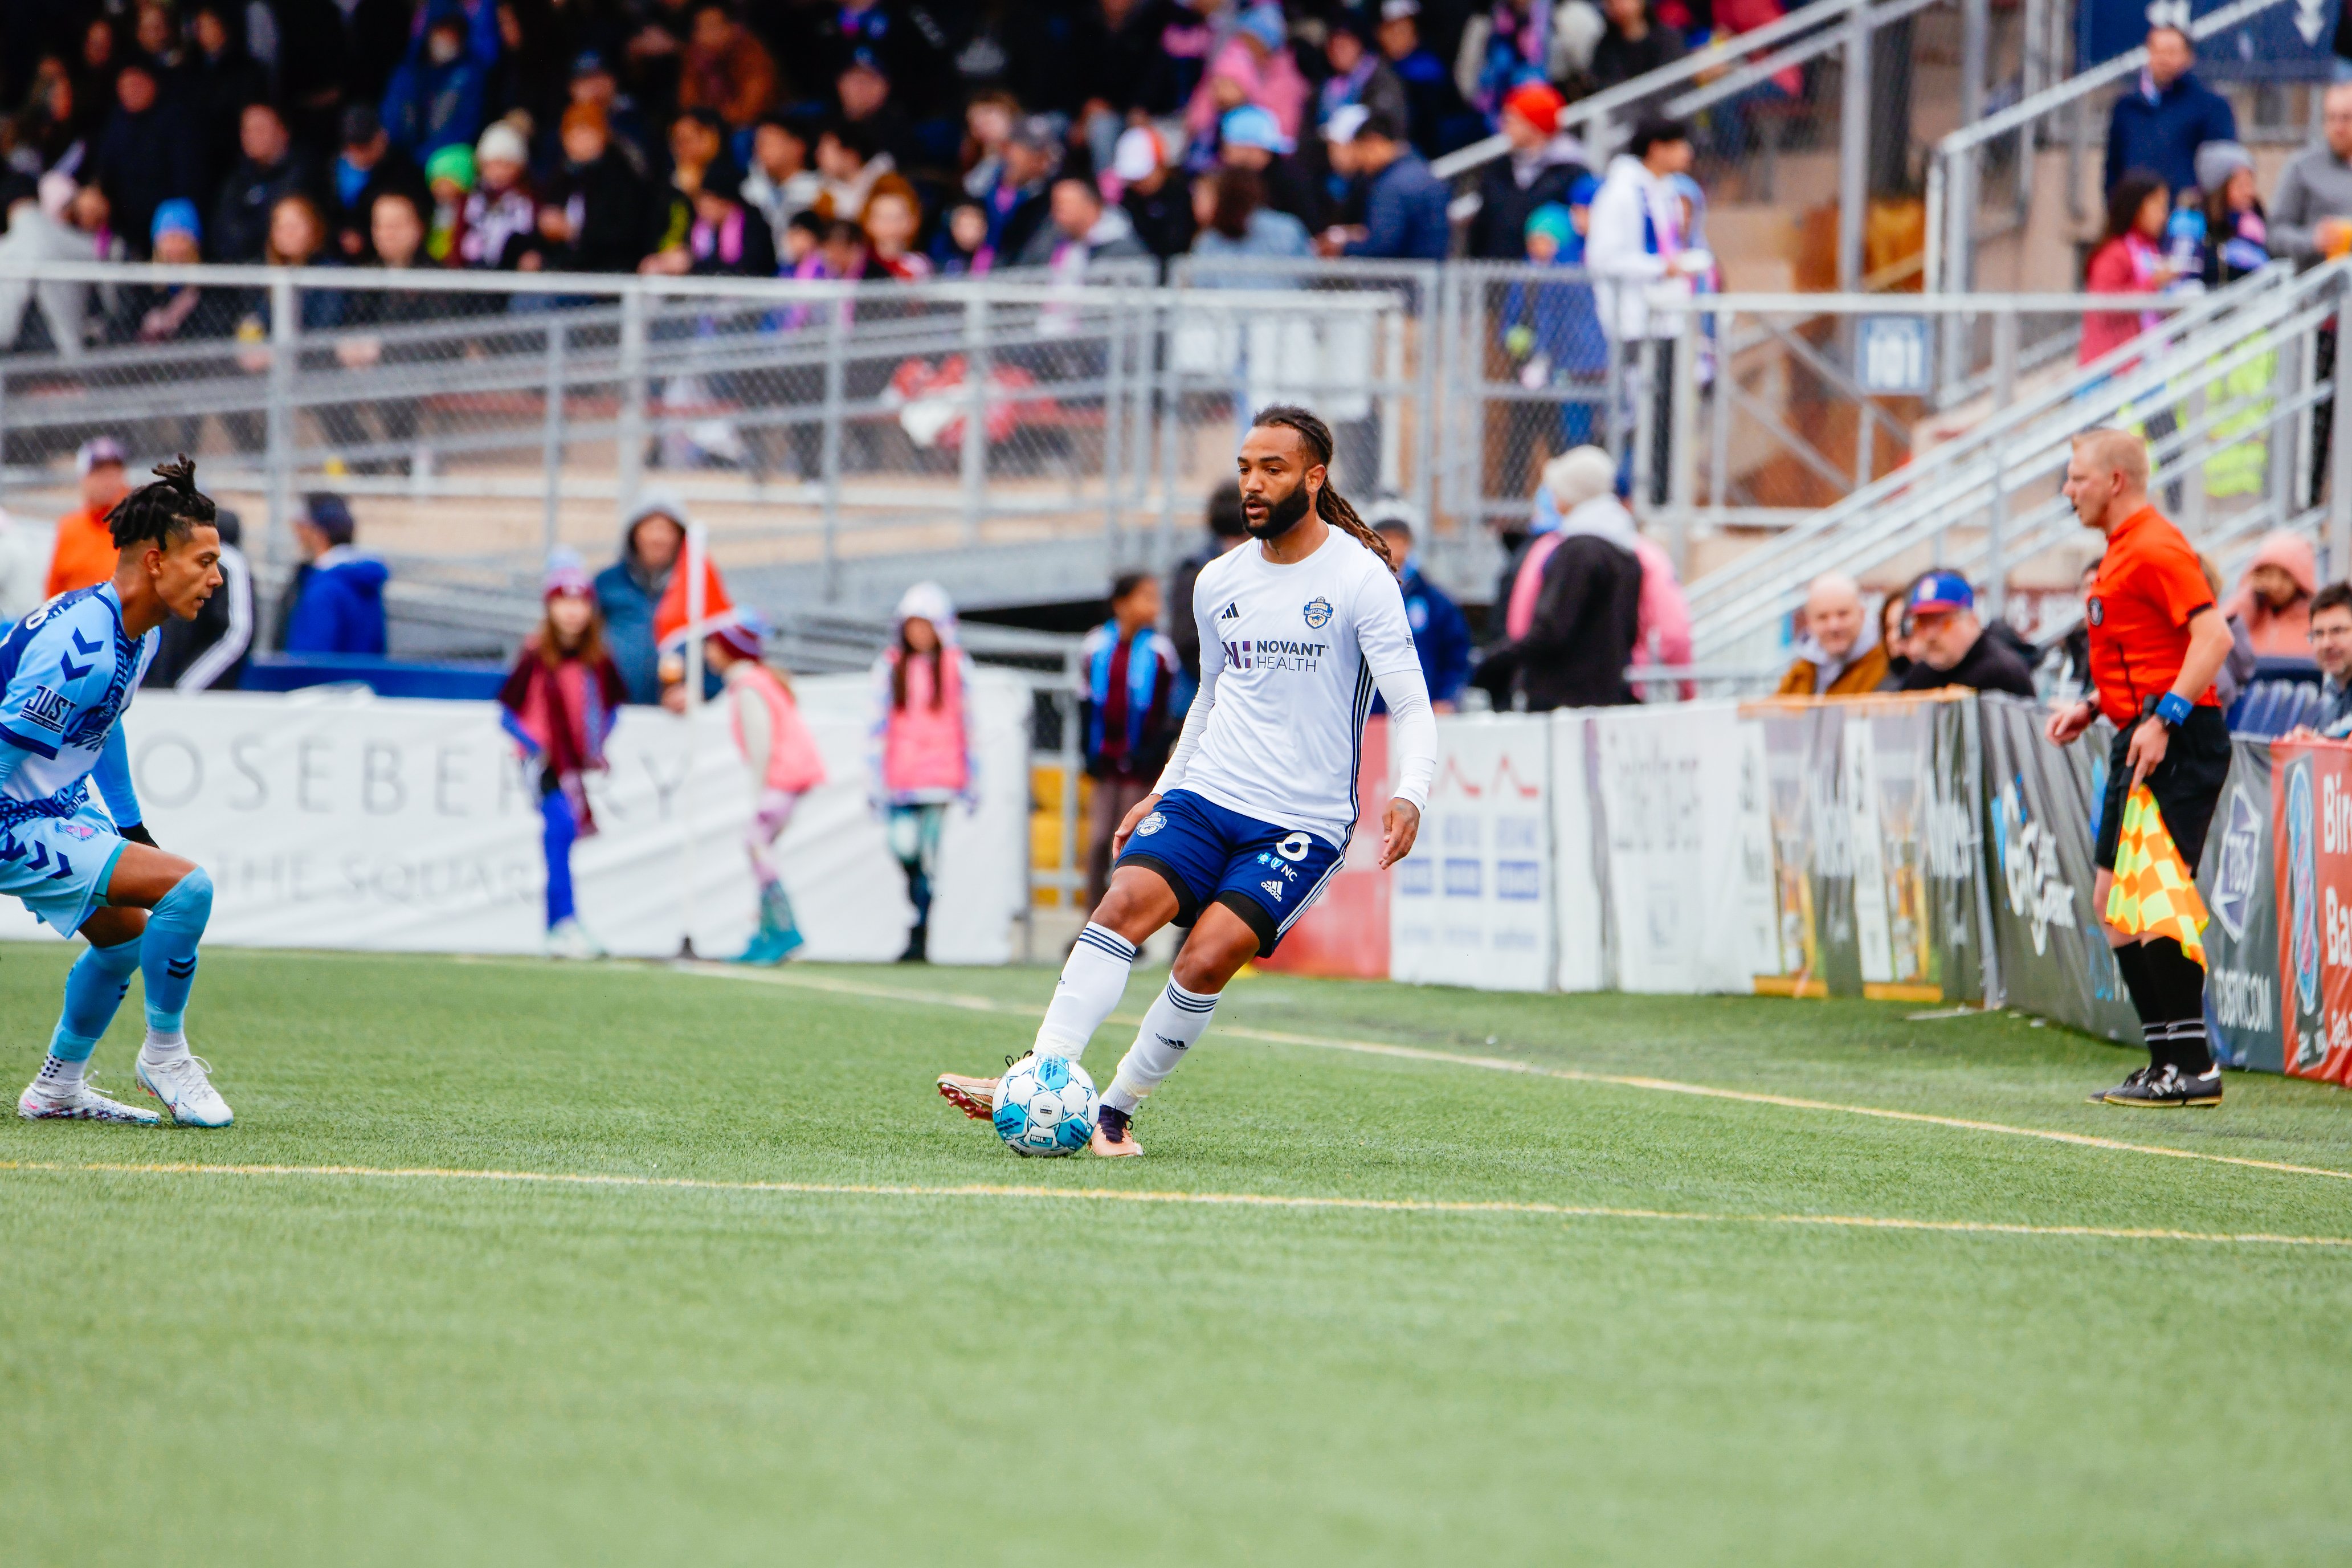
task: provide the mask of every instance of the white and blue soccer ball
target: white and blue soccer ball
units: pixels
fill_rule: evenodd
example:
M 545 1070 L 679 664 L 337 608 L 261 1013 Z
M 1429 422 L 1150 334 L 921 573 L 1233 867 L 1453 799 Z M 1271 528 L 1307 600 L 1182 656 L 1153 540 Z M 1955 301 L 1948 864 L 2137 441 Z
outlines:
M 1050 1157 L 1072 1154 L 1089 1146 L 1096 1121 L 1097 1096 L 1092 1081 L 1077 1063 L 1056 1056 L 1033 1055 L 1014 1062 L 1000 1079 L 992 1102 L 993 1127 L 1007 1146 L 1019 1155 Z

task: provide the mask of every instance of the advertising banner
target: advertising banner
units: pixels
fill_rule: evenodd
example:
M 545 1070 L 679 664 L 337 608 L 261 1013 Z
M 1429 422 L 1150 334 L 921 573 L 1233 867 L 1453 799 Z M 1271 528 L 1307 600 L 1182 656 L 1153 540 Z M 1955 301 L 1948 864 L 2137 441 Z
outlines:
M 1747 710 L 1760 742 L 1771 853 L 1775 951 L 1755 974 L 1757 991 L 1789 995 L 1835 994 L 1922 1002 L 1979 1000 L 1986 992 L 1990 913 L 1981 873 L 1977 805 L 1981 763 L 1973 705 L 1966 699 L 1923 696 L 1757 704 Z
M 2283 1068 L 2290 1075 L 2352 1085 L 2352 745 L 2281 741 L 2273 744 L 2273 837 Z
M 2063 1021 L 2105 1038 L 2137 1045 L 2142 1039 L 2137 1016 L 2126 995 L 2093 902 L 2095 878 L 2091 857 L 2112 731 L 2102 722 L 2069 747 L 2053 746 L 2042 732 L 2048 716 L 2037 703 L 1989 694 L 1978 699 L 1985 756 L 1985 809 L 1990 818 L 1987 868 L 1993 884 L 1993 925 L 2000 985 L 2008 1005 Z
M 2242 740 L 2234 743 L 2231 766 L 2207 839 L 2197 878 L 2211 918 L 2203 933 L 2208 968 L 2206 996 L 2210 1037 L 2217 1058 L 2231 1067 L 2274 1072 L 2284 1070 L 2279 1001 L 2284 993 L 2279 958 L 2279 914 L 2273 836 L 2274 816 L 2271 743 Z
M 1696 993 L 1745 990 L 1774 945 L 1764 819 L 1742 795 L 1754 774 L 1738 707 L 1730 702 L 1604 710 L 1591 717 L 1596 791 L 1606 852 L 1602 874 L 1616 984 L 1628 992 Z
M 162 846 L 206 866 L 217 890 L 206 940 L 231 945 L 529 954 L 541 950 L 545 875 L 536 791 L 490 703 L 391 700 L 332 693 L 182 695 L 143 692 L 125 719 L 133 775 L 148 823 Z M 607 749 L 612 770 L 588 781 L 597 831 L 574 848 L 575 889 L 583 923 L 616 954 L 669 957 L 688 929 L 704 956 L 738 952 L 751 935 L 755 892 L 742 843 L 753 794 L 721 709 L 701 712 L 689 770 L 686 720 L 649 707 L 625 709 Z M 867 802 L 868 680 L 856 675 L 802 679 L 796 696 L 824 755 L 829 782 L 803 798 L 776 852 L 814 958 L 885 961 L 898 955 L 911 919 L 903 874 Z M 1018 679 L 982 669 L 970 690 L 981 774 L 978 813 L 949 809 L 929 937 L 932 955 L 944 963 L 1000 963 L 1011 959 L 1011 921 L 1025 900 L 1028 689 Z M 11 900 L 0 910 L 0 935 L 26 938 L 42 930 Z
M 1542 991 L 1550 988 L 1556 968 L 1551 929 L 1552 859 L 1547 797 L 1551 724 L 1545 715 L 1486 714 L 1439 716 L 1437 771 L 1421 836 L 1412 854 L 1393 868 L 1391 910 L 1391 976 L 1398 980 L 1500 990 Z

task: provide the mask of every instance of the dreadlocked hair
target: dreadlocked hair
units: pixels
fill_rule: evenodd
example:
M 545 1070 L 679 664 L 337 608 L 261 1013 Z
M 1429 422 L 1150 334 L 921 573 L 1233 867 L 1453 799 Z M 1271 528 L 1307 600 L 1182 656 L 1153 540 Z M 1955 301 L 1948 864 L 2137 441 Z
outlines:
M 159 479 L 128 493 L 109 514 L 108 521 L 113 542 L 119 549 L 147 542 L 167 545 L 174 539 L 185 537 L 194 527 L 215 523 L 215 503 L 194 487 L 195 463 L 183 453 L 175 462 L 160 464 L 152 471 Z
M 1307 449 L 1312 465 L 1328 467 L 1335 447 L 1330 429 L 1321 419 L 1302 406 L 1278 404 L 1263 407 L 1252 416 L 1252 427 L 1286 427 L 1297 433 Z M 1316 494 L 1316 512 L 1322 521 L 1353 538 L 1390 569 L 1385 544 L 1328 480 L 1328 472 L 1326 481 Z

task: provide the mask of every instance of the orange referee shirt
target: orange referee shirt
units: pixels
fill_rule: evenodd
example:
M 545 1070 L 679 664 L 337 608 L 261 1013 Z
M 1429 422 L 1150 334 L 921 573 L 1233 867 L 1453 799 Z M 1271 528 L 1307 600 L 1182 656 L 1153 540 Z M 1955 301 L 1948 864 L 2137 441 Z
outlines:
M 2198 611 L 2214 606 L 2214 597 L 2195 552 L 2183 534 L 2151 504 L 2142 508 L 2109 536 L 2086 609 L 2090 668 L 2101 712 L 2120 728 L 2137 719 L 2147 700 L 2163 696 L 2177 682 L 2190 642 L 2189 621 Z M 2197 699 L 2198 705 L 2219 707 L 2219 697 L 2210 685 Z
M 117 569 L 119 552 L 105 519 L 82 507 L 58 521 L 53 553 L 44 595 L 50 597 L 111 580 Z

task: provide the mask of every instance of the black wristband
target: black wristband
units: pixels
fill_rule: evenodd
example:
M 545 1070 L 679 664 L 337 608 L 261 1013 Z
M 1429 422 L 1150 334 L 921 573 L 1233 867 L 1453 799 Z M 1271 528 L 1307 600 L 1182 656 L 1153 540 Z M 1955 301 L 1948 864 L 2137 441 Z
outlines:
M 151 832 L 141 822 L 122 826 L 118 828 L 118 836 L 130 842 L 140 844 L 151 847 L 159 847 Z

